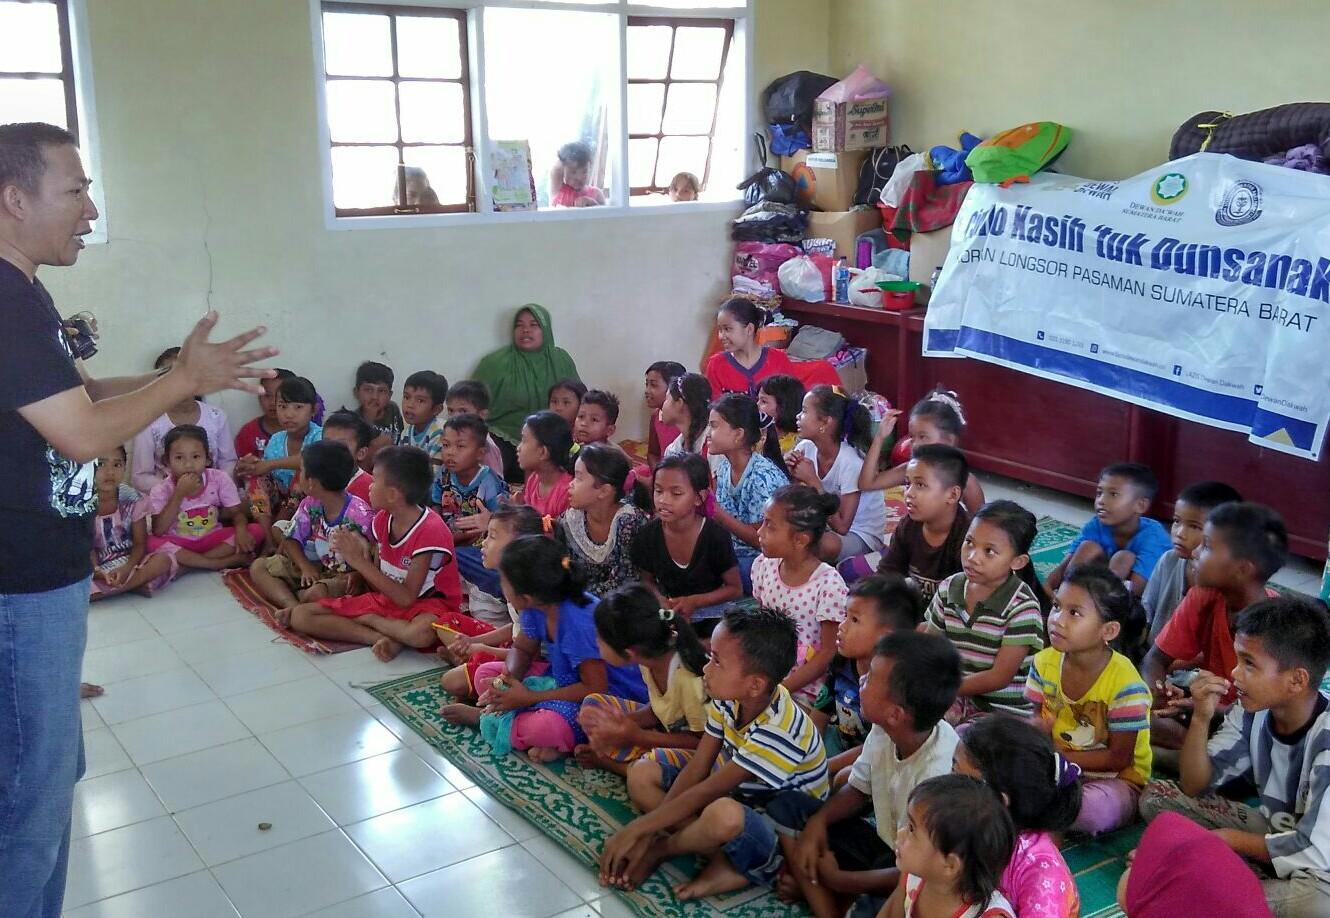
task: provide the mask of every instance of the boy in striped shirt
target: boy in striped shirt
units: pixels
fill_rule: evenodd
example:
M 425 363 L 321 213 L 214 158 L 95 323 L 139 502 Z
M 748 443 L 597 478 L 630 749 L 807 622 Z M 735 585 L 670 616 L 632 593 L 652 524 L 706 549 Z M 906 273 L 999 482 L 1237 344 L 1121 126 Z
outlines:
M 1276 917 L 1330 915 L 1330 803 L 1325 798 L 1330 779 L 1330 703 L 1318 688 L 1330 661 L 1330 614 L 1315 600 L 1283 596 L 1258 602 L 1243 612 L 1236 624 L 1234 646 L 1238 662 L 1228 677 L 1203 671 L 1189 686 L 1195 708 L 1180 755 L 1180 784 L 1166 781 L 1150 783 L 1141 798 L 1140 810 L 1147 822 L 1163 811 L 1174 811 L 1211 830 L 1240 856 L 1257 865 L 1267 901 Z M 1259 808 L 1215 794 L 1217 789 L 1238 779 L 1248 779 L 1258 788 Z M 1213 739 L 1208 736 L 1212 717 L 1229 688 L 1235 689 L 1239 703 L 1231 708 Z
M 647 812 L 607 840 L 599 866 L 601 884 L 633 889 L 664 860 L 684 854 L 702 854 L 710 859 L 701 874 L 675 891 L 682 901 L 741 889 L 752 883 L 771 886 L 782 861 L 776 832 L 769 820 L 754 809 L 784 790 L 800 791 L 825 800 L 829 787 L 824 746 L 815 724 L 780 683 L 796 663 L 797 633 L 793 621 L 778 611 L 762 608 L 751 611 L 731 608 L 712 634 L 710 658 L 702 675 L 711 700 L 705 733 L 696 753 L 681 771 L 651 757 L 640 760 L 628 772 L 632 797 Z

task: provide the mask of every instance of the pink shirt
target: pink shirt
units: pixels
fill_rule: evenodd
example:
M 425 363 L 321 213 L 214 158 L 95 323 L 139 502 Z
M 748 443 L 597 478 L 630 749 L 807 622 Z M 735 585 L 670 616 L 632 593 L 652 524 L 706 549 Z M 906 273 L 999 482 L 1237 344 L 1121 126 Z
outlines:
M 236 486 L 230 476 L 214 468 L 208 468 L 203 471 L 203 489 L 197 496 L 182 498 L 176 520 L 171 529 L 171 534 L 191 539 L 204 537 L 218 528 L 220 520 L 220 509 L 239 506 L 240 499 Z M 175 490 L 175 481 L 169 477 L 153 488 L 147 500 L 147 513 L 154 516 L 160 514 L 170 500 Z
M 131 483 L 140 493 L 148 494 L 161 482 L 169 477 L 163 452 L 163 442 L 166 435 L 176 425 L 164 413 L 137 435 L 131 443 Z M 230 475 L 236 462 L 235 443 L 225 414 L 217 407 L 199 402 L 200 416 L 198 424 L 207 434 L 212 466 Z
M 504 479 L 504 465 L 503 456 L 492 436 L 488 436 L 485 454 L 482 460 L 482 464 L 489 467 L 502 482 Z
M 1048 832 L 1019 832 L 1012 856 L 1000 879 L 999 890 L 1015 907 L 1020 918 L 1074 918 L 1079 915 L 1080 903 L 1076 884 L 1061 853 Z
M 558 479 L 548 492 L 542 495 L 540 491 L 540 484 L 538 475 L 534 473 L 528 476 L 525 482 L 523 499 L 526 504 L 536 510 L 543 516 L 558 518 L 569 506 L 569 491 L 572 481 L 572 476 L 565 472 Z

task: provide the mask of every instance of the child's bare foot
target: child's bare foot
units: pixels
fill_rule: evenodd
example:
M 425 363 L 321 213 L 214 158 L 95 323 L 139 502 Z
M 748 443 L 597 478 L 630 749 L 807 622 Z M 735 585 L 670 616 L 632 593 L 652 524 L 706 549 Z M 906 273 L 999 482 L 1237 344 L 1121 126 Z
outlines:
M 456 666 L 460 665 L 466 661 L 453 653 L 446 644 L 441 644 L 436 647 L 435 652 L 437 657 L 444 662 L 452 666 Z
M 277 608 L 273 614 L 277 623 L 283 627 L 289 627 L 291 619 L 292 611 L 294 607 L 285 607 Z
M 651 876 L 666 858 L 663 854 L 663 835 L 654 835 L 643 838 L 630 854 L 627 878 L 620 888 L 627 890 L 635 889 Z
M 373 654 L 380 660 L 385 662 L 390 661 L 398 655 L 403 648 L 402 644 L 386 636 L 377 640 L 372 646 Z
M 440 706 L 440 714 L 444 720 L 451 724 L 476 727 L 479 723 L 482 710 L 476 706 L 460 703 L 454 703 Z
M 549 747 L 530 747 L 526 753 L 529 760 L 538 764 L 546 764 L 557 760 L 564 757 L 566 754 L 555 748 Z
M 712 857 L 705 868 L 692 880 L 677 887 L 675 891 L 677 898 L 681 900 L 698 899 L 742 889 L 750 885 L 750 881 L 731 866 L 727 858 L 719 853 Z
M 580 766 L 586 768 L 599 768 L 600 758 L 598 754 L 589 744 L 580 744 L 573 749 L 573 756 Z
M 104 688 L 95 684 L 85 682 L 80 684 L 80 699 L 88 699 L 102 696 L 105 692 Z
M 779 899 L 784 902 L 791 903 L 799 901 L 803 898 L 798 881 L 788 867 L 779 873 L 775 887 L 775 891 Z

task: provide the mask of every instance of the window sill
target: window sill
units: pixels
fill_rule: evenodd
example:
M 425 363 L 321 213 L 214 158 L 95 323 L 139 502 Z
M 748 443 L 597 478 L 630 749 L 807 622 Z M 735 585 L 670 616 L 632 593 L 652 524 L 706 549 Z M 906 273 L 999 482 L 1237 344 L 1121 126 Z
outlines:
M 662 214 L 681 215 L 705 213 L 730 213 L 737 216 L 744 206 L 741 198 L 726 201 L 675 202 L 579 208 L 559 208 L 548 210 L 481 213 L 458 213 L 423 215 L 393 215 L 362 217 L 337 217 L 329 214 L 325 220 L 326 229 L 333 231 L 385 230 L 519 224 L 609 219 Z

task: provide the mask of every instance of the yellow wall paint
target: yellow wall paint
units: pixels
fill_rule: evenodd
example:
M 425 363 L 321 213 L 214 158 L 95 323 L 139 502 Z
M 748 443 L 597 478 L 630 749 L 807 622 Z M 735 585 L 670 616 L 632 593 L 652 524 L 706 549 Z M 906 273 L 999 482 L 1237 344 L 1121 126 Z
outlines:
M 309 3 L 304 0 L 96 0 L 87 4 L 103 174 L 94 196 L 106 209 L 110 242 L 87 249 L 74 269 L 46 269 L 40 274 L 64 311 L 94 310 L 104 333 L 102 352 L 89 367 L 96 376 L 146 369 L 160 349 L 178 343 L 210 301 L 222 314 L 225 333 L 264 322 L 283 353 L 277 362 L 312 378 L 331 407 L 349 400 L 353 367 L 362 359 L 386 359 L 402 378 L 415 369 L 435 368 L 455 380 L 470 372 L 479 357 L 503 343 L 515 307 L 530 300 L 546 304 L 554 315 L 557 341 L 572 352 L 587 382 L 619 392 L 625 404 L 622 435 L 641 435 L 645 420 L 638 396 L 645 365 L 660 358 L 697 364 L 716 303 L 728 288 L 731 212 L 667 213 L 525 225 L 339 232 L 324 229 Z M 781 70 L 770 60 L 787 54 L 783 20 L 800 4 L 759 0 L 757 27 L 767 59 L 754 61 L 759 72 Z M 252 400 L 235 392 L 221 398 L 236 425 L 254 414 Z
M 1066 122 L 1076 132 L 1059 170 L 1092 178 L 1125 178 L 1166 159 L 1170 137 L 1178 125 L 1197 112 L 1214 109 L 1245 112 L 1286 102 L 1322 99 L 1326 94 L 1325 36 L 1330 35 L 1330 4 L 1316 0 L 1112 0 L 1000 0 L 835 0 L 832 11 L 832 62 L 836 72 L 847 72 L 860 61 L 893 86 L 892 140 L 920 149 L 939 143 L 954 144 L 961 129 L 985 135 L 1037 119 Z
M 754 96 L 777 77 L 796 70 L 808 70 L 827 73 L 830 65 L 832 0 L 755 0 L 757 27 L 755 38 Z

